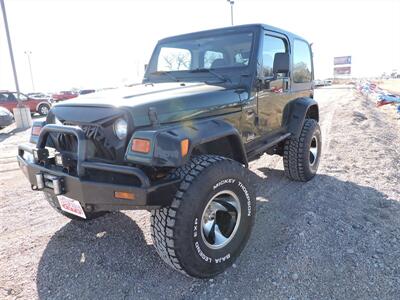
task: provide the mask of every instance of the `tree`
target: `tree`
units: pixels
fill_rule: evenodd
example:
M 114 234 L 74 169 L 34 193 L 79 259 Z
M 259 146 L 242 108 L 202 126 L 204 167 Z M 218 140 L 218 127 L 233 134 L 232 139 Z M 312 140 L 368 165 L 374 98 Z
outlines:
M 169 53 L 162 56 L 162 57 L 164 64 L 158 67 L 162 70 L 165 69 L 169 71 L 182 70 L 188 70 L 190 67 L 190 55 L 187 53 L 181 52 L 177 52 L 179 53 Z

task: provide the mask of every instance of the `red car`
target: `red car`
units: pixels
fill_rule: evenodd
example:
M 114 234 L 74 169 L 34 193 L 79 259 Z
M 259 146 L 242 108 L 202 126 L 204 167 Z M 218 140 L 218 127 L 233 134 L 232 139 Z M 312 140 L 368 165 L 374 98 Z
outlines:
M 55 101 L 60 101 L 69 99 L 74 98 L 78 96 L 78 94 L 71 91 L 62 91 L 58 93 L 52 95 L 52 99 Z
M 51 103 L 45 99 L 34 99 L 29 97 L 24 94 L 20 93 L 20 99 L 24 105 L 30 108 L 31 114 L 36 112 L 42 115 L 47 115 L 47 114 L 51 107 Z M 17 99 L 18 93 L 16 92 L 4 91 L 0 91 L 0 106 L 5 108 L 12 112 L 13 112 L 13 108 L 17 107 Z

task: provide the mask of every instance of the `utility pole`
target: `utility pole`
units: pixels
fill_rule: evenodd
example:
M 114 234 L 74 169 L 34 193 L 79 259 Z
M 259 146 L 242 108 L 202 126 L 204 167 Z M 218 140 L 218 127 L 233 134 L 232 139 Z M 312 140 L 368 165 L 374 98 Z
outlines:
M 29 108 L 25 107 L 20 99 L 20 91 L 18 81 L 13 52 L 11 40 L 9 30 L 5 7 L 4 0 L 0 0 L 1 10 L 2 8 L 3 17 L 8 44 L 13 73 L 15 84 L 17 95 L 17 103 L 18 101 L 17 107 L 13 109 L 14 116 L 16 123 L 16 128 L 26 128 L 32 126 L 32 121 Z
M 30 51 L 24 51 L 24 52 L 27 56 L 29 66 L 31 81 L 33 92 L 35 92 L 35 88 L 34 84 L 32 68 L 31 63 L 31 58 L 32 52 Z
M 233 24 L 233 10 L 234 0 L 227 0 L 227 3 L 228 1 L 231 7 L 231 24 L 233 27 L 234 22 Z
M 15 64 L 13 53 L 13 51 L 11 41 L 8 24 L 5 7 L 4 2 L 4 0 L 0 0 L 2 10 L 3 14 L 3 17 L 5 28 L 8 44 L 10 57 L 12 66 L 14 79 L 17 93 L 18 93 L 17 99 L 18 101 L 18 105 L 19 107 L 23 106 L 20 100 L 19 93 L 20 93 L 18 81 Z

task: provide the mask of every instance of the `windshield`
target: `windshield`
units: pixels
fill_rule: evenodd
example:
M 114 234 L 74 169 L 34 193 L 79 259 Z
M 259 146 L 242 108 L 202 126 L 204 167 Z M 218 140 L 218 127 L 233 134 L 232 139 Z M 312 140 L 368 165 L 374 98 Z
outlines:
M 158 45 L 149 67 L 149 73 L 178 72 L 175 76 L 181 72 L 188 71 L 206 69 L 211 69 L 215 70 L 234 67 L 244 67 L 248 65 L 252 46 L 253 37 L 253 33 L 239 33 L 233 34 L 218 35 L 200 38 L 189 37 L 178 41 L 167 42 L 163 42 Z

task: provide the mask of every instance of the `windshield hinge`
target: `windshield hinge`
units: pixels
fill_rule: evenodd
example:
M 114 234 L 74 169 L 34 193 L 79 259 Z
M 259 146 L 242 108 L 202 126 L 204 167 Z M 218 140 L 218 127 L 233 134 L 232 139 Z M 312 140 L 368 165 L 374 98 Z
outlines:
M 155 127 L 159 127 L 160 125 L 157 114 L 157 111 L 155 107 L 149 107 L 148 111 L 148 115 L 152 126 Z

